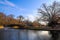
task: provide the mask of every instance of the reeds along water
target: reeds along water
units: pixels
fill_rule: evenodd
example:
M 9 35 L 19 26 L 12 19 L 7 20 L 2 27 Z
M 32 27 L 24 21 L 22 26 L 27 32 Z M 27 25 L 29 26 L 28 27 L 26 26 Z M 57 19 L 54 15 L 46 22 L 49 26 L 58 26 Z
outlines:
M 48 31 L 41 31 L 29 30 L 24 30 L 20 29 L 22 30 L 18 29 L 0 29 L 0 40 L 52 40 L 52 34 Z

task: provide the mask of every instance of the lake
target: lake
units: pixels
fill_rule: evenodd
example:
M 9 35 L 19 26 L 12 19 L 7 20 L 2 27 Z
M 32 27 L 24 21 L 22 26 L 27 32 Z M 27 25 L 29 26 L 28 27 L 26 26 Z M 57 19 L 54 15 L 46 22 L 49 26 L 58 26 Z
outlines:
M 50 40 L 51 39 L 51 35 L 49 31 L 41 31 L 31 30 L 19 29 L 15 29 L 3 28 L 5 29 L 0 29 L 0 40 Z

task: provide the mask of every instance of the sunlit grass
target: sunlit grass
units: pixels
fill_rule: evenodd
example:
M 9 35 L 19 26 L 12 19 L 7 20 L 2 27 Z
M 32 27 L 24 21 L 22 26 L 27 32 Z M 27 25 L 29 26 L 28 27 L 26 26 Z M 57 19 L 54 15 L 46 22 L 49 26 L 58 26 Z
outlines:
M 13 28 L 20 28 L 17 26 L 13 26 Z
M 0 26 L 0 29 L 3 29 L 4 27 L 5 26 Z

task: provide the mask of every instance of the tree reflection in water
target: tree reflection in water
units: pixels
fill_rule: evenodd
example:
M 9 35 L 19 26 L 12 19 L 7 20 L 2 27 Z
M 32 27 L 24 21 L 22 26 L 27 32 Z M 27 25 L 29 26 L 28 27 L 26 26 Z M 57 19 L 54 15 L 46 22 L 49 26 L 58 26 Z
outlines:
M 50 40 L 51 36 L 49 33 L 49 31 L 28 31 L 29 36 L 29 40 Z
M 23 30 L 11 29 L 4 29 L 0 30 L 0 40 L 55 40 L 59 39 L 60 36 L 58 35 L 60 35 L 59 32 L 60 31 L 42 31 L 30 30 Z
M 50 31 L 51 36 L 52 34 L 51 39 L 54 40 L 60 40 L 60 31 Z

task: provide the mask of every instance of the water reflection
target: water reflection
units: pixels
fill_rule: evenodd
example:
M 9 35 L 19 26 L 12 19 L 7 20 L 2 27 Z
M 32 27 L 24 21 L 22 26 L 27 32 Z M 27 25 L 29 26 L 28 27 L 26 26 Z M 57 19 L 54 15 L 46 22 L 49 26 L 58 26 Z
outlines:
M 28 32 L 29 38 L 29 40 L 50 40 L 51 36 L 49 33 L 49 31 L 33 31 L 29 30 Z
M 20 33 L 21 38 L 20 36 L 21 40 L 50 40 L 51 38 L 51 34 L 50 36 L 49 31 L 42 31 L 30 30 L 21 30 Z
M 5 30 L 7 29 L 2 29 L 4 30 L 0 30 L 0 40 L 50 40 L 51 36 L 49 33 L 49 31 L 41 31 L 29 30 L 22 30 L 10 29 Z

